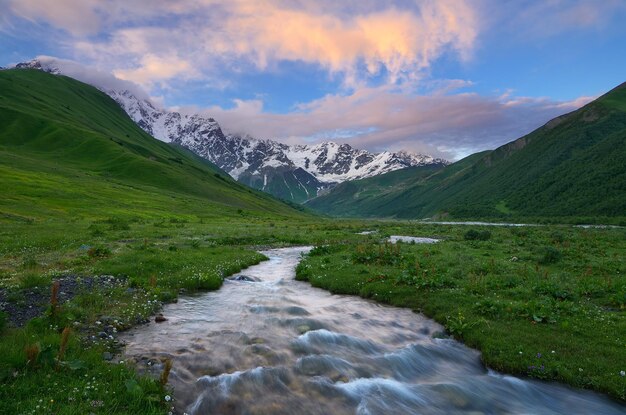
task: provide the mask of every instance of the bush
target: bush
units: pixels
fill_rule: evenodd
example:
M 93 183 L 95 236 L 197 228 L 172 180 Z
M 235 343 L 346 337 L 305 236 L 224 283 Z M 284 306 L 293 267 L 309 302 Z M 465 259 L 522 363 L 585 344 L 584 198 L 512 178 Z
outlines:
M 472 230 L 467 231 L 464 236 L 465 241 L 466 240 L 478 240 L 485 241 L 490 239 L 491 237 L 491 232 L 487 230 L 476 230 L 472 229 Z
M 107 257 L 111 255 L 111 252 L 109 248 L 105 247 L 91 247 L 87 252 L 88 256 L 92 258 L 103 258 Z
M 130 224 L 126 221 L 120 218 L 110 218 L 105 221 L 109 224 L 109 230 L 114 231 L 123 231 L 130 230 Z
M 28 272 L 18 277 L 18 279 L 20 288 L 27 289 L 37 287 L 45 286 L 51 283 L 51 278 L 47 275 L 35 272 Z
M 538 263 L 543 265 L 552 264 L 559 262 L 563 254 L 557 248 L 550 246 L 545 247 L 541 248 L 539 252 Z
M 0 311 L 0 333 L 2 333 L 5 329 L 7 325 L 8 319 L 8 315 L 4 312 Z
M 328 255 L 333 253 L 337 251 L 337 248 L 330 247 L 332 246 L 330 245 L 319 245 L 321 246 L 316 246 L 309 251 L 308 255 L 311 256 L 319 256 Z

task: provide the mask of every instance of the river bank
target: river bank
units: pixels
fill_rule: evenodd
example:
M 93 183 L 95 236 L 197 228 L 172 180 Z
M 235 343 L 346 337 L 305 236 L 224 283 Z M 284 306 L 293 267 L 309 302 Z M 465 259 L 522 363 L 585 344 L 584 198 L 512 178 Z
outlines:
M 477 352 L 445 336 L 441 325 L 407 309 L 385 306 L 353 296 L 334 295 L 294 279 L 296 266 L 308 248 L 281 248 L 262 252 L 270 260 L 245 270 L 230 280 L 218 291 L 187 297 L 163 308 L 169 321 L 135 328 L 121 336 L 127 343 L 124 359 L 136 362 L 140 371 L 157 374 L 162 370 L 161 360 L 173 361 L 170 377 L 174 391 L 172 398 L 176 413 L 203 414 L 214 413 L 225 414 L 310 414 L 467 413 L 591 413 L 620 414 L 626 408 L 598 395 L 553 384 L 521 380 L 486 370 Z
M 516 228 L 492 228 L 487 231 L 460 232 L 443 238 L 436 244 L 385 244 L 380 237 L 366 242 L 317 247 L 299 266 L 297 278 L 334 293 L 355 295 L 421 312 L 443 324 L 454 337 L 479 350 L 486 365 L 499 371 L 537 379 L 558 381 L 577 387 L 600 391 L 622 401 L 626 400 L 626 367 L 621 367 L 626 360 L 626 308 L 626 290 L 623 233 L 617 229 L 591 232 L 587 230 Z M 432 237 L 432 234 L 410 234 L 419 237 Z

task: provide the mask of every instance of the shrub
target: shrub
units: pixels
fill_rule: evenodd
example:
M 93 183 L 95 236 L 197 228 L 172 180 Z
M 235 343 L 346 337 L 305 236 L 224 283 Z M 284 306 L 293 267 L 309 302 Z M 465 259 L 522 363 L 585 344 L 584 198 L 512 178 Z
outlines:
M 130 226 L 128 222 L 120 218 L 110 218 L 105 221 L 109 224 L 109 230 L 116 231 L 121 231 L 130 230 Z
M 337 247 L 334 247 L 330 245 L 318 245 L 320 246 L 316 246 L 310 250 L 308 255 L 311 256 L 319 256 L 328 255 L 333 253 L 337 251 Z
M 479 323 L 479 321 L 468 322 L 467 319 L 460 310 L 456 316 L 447 316 L 445 325 L 449 332 L 458 338 L 463 338 L 464 333 L 471 329 Z
M 390 265 L 395 265 L 401 263 L 404 257 L 401 252 L 401 244 L 390 244 L 386 243 L 383 245 L 375 245 L 371 246 L 365 245 L 358 245 L 352 255 L 352 262 L 355 264 L 367 264 Z
M 552 264 L 559 262 L 563 254 L 557 248 L 550 246 L 545 246 L 539 250 L 538 263 L 543 265 Z
M 496 299 L 486 298 L 478 301 L 473 305 L 473 310 L 482 315 L 492 317 L 500 317 L 503 313 L 506 307 L 504 303 Z
M 0 311 L 0 334 L 4 331 L 7 325 L 8 319 L 8 315 L 4 312 Z
M 88 256 L 92 258 L 103 258 L 107 257 L 111 255 L 111 252 L 109 248 L 105 247 L 91 247 L 87 252 Z
M 622 287 L 617 290 L 610 300 L 611 301 L 611 305 L 618 307 L 621 309 L 626 309 L 626 285 L 623 285 Z
M 51 278 L 44 274 L 33 272 L 27 272 L 19 277 L 19 287 L 25 289 L 37 287 L 44 286 L 50 283 Z
M 490 239 L 491 237 L 491 232 L 487 230 L 477 230 L 471 229 L 465 233 L 464 238 L 466 240 L 478 240 L 485 241 Z

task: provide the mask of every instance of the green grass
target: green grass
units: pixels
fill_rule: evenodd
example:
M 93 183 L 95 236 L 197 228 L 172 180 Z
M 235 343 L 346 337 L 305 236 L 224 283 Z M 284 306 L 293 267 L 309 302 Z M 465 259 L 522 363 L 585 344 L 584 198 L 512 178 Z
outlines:
M 34 321 L 24 330 L 11 330 L 3 335 L 0 347 L 2 357 L 0 369 L 0 412 L 8 414 L 38 414 L 42 413 L 73 414 L 81 413 L 160 414 L 165 412 L 164 396 L 166 392 L 158 383 L 150 379 L 137 377 L 132 368 L 123 364 L 110 364 L 102 359 L 103 347 L 83 348 L 76 335 L 71 335 L 64 360 L 65 364 L 58 368 L 55 359 L 59 350 L 61 336 L 56 329 L 43 326 L 48 322 Z M 26 361 L 25 348 L 35 345 L 40 351 L 35 362 L 30 363 Z M 126 387 L 127 384 L 135 387 L 130 389 Z
M 467 227 L 433 227 L 427 228 L 400 228 L 395 231 L 413 235 L 442 237 L 443 241 L 434 245 L 384 245 L 370 239 L 360 243 L 339 244 L 315 250 L 298 267 L 297 278 L 335 293 L 358 295 L 386 303 L 421 311 L 444 325 L 456 338 L 482 351 L 483 360 L 491 368 L 513 374 L 563 382 L 574 386 L 597 390 L 626 401 L 626 378 L 620 375 L 626 361 L 626 269 L 623 253 L 626 249 L 626 233 L 622 230 L 585 230 L 557 227 L 535 228 L 488 228 L 492 235 L 489 240 L 466 240 Z

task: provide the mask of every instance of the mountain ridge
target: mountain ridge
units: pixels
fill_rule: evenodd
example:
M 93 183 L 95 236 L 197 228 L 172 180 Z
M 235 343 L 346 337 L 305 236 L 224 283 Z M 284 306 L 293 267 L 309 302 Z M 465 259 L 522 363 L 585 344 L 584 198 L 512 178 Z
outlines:
M 59 213 L 68 211 L 67 205 L 72 205 L 72 211 L 85 215 L 95 214 L 83 207 L 85 200 L 94 200 L 111 211 L 128 212 L 154 209 L 135 194 L 144 194 L 147 201 L 158 201 L 159 210 L 171 203 L 185 204 L 190 200 L 196 210 L 204 214 L 248 212 L 260 215 L 289 216 L 300 215 L 294 207 L 236 182 L 207 160 L 183 149 L 155 140 L 133 122 L 113 99 L 92 86 L 65 76 L 56 76 L 35 70 L 9 70 L 0 72 L 0 155 L 3 173 L 0 177 L 4 189 L 16 197 L 1 204 L 0 210 L 9 213 L 22 203 L 23 210 L 36 212 L 35 217 L 48 209 Z M 33 203 L 32 193 L 50 195 Z M 112 201 L 123 208 L 111 207 Z
M 131 91 L 99 88 L 113 98 L 142 129 L 159 140 L 180 145 L 210 161 L 242 183 L 290 201 L 303 202 L 344 181 L 366 178 L 409 167 L 428 165 L 447 165 L 446 160 L 426 155 L 409 153 L 404 151 L 375 153 L 354 148 L 348 144 L 339 144 L 329 141 L 314 145 L 287 145 L 271 139 L 259 139 L 247 135 L 225 134 L 214 118 L 200 114 L 188 114 L 159 108 L 147 99 L 139 97 Z M 17 64 L 14 68 L 42 70 L 57 75 L 62 74 L 62 70 L 51 62 L 45 62 L 35 59 L 27 62 Z
M 342 216 L 353 216 L 415 218 L 450 216 L 457 219 L 531 217 L 626 217 L 626 87 L 622 84 L 578 110 L 557 117 L 530 133 L 493 150 L 475 154 L 448 166 L 426 177 L 410 176 L 394 191 L 384 192 L 376 191 L 376 182 L 371 179 L 342 184 L 326 194 L 306 202 L 308 206 L 323 213 Z M 367 190 L 368 198 L 360 198 L 355 189 Z M 377 180 L 385 179 L 383 174 Z

